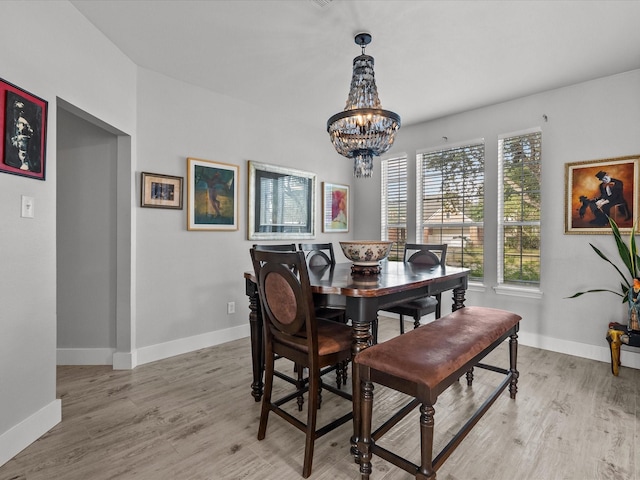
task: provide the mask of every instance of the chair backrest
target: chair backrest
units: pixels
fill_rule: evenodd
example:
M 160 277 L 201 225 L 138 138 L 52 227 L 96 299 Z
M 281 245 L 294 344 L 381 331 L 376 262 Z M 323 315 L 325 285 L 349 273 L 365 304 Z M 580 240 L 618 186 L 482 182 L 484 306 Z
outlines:
M 306 262 L 308 266 L 333 266 L 336 262 L 332 243 L 323 243 L 303 244 L 299 244 L 299 249 L 305 253 Z
M 262 245 L 254 244 L 253 248 L 259 251 L 268 251 L 291 252 L 296 252 L 296 244 L 282 244 L 270 245 L 266 244 Z
M 253 248 L 250 251 L 255 273 L 262 310 L 264 324 L 265 340 L 268 344 L 294 344 L 307 347 L 309 355 L 313 355 L 317 358 L 318 347 L 317 328 L 313 298 L 303 251 L 287 252 L 263 251 Z
M 437 265 L 444 266 L 446 261 L 447 244 L 410 244 L 405 244 L 404 261 L 417 264 L 434 266 Z

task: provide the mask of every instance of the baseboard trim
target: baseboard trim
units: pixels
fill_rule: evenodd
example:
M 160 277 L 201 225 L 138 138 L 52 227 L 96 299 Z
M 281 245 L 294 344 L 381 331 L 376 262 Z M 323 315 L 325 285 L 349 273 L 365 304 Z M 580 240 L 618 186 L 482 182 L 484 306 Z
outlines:
M 179 355 L 204 348 L 210 347 L 249 336 L 249 325 L 243 325 L 154 345 L 140 348 L 132 352 L 116 352 L 112 349 L 58 349 L 57 358 L 57 365 L 113 365 L 113 369 L 132 369 L 139 365 Z M 608 345 L 596 346 L 519 331 L 519 344 L 594 360 L 610 363 L 610 351 Z M 640 370 L 640 349 L 622 346 L 621 358 L 623 366 Z M 398 317 L 385 312 L 384 317 Z
M 113 355 L 113 370 L 129 370 L 134 369 L 137 365 L 137 351 L 131 352 L 115 352 Z
M 73 348 L 63 348 L 57 349 L 57 365 L 112 365 L 115 370 L 126 370 L 133 369 L 139 365 L 163 359 L 228 342 L 249 336 L 249 324 L 225 329 L 154 345 L 140 348 L 131 352 L 118 352 L 114 349 L 104 348 L 87 349 Z
M 56 399 L 32 415 L 0 435 L 0 466 L 6 463 L 56 425 L 61 422 L 62 416 L 61 410 L 62 404 L 60 399 Z
M 610 350 L 608 345 L 600 346 L 591 345 L 559 339 L 544 336 L 520 331 L 518 334 L 519 343 L 523 345 L 575 356 L 604 362 L 609 364 L 611 360 Z M 622 345 L 621 352 L 621 360 L 622 366 L 636 369 L 640 369 L 640 349 L 629 347 Z M 603 337 L 603 342 L 607 341 Z
M 111 348 L 57 348 L 56 361 L 57 365 L 112 365 L 115 349 Z
M 210 347 L 249 336 L 250 333 L 248 324 L 240 326 L 214 331 L 190 337 L 183 338 L 160 344 L 153 345 L 137 349 L 137 364 L 140 365 L 187 353 L 204 348 Z

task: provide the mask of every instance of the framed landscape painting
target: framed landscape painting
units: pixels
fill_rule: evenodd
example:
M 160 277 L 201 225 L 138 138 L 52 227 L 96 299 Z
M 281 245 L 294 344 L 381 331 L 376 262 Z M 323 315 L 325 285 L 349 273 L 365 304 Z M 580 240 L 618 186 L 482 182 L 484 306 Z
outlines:
M 187 194 L 188 202 L 188 230 L 215 231 L 238 230 L 238 185 L 239 169 L 237 165 L 228 164 L 193 158 L 187 158 L 188 176 L 188 190 Z
M 565 164 L 565 234 L 611 234 L 609 218 L 614 220 L 622 232 L 629 232 L 637 220 L 638 196 L 638 178 L 640 155 L 570 163 Z
M 323 182 L 323 232 L 349 232 L 349 186 Z

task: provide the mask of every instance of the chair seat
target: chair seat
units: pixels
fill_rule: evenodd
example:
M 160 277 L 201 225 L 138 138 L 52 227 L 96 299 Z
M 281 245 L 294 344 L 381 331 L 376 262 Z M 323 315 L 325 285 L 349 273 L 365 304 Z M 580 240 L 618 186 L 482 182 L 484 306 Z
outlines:
M 318 342 L 319 356 L 326 356 L 350 349 L 352 342 L 352 328 L 346 325 L 325 319 L 317 318 Z M 282 343 L 301 352 L 308 352 L 306 344 L 301 344 L 294 341 L 287 341 L 285 337 L 281 337 Z M 305 339 L 307 336 L 301 335 Z
M 417 312 L 420 318 L 421 317 L 436 310 L 438 303 L 437 299 L 433 297 L 426 297 L 407 302 L 391 307 L 385 308 L 386 311 L 402 315 L 408 315 L 414 317 Z

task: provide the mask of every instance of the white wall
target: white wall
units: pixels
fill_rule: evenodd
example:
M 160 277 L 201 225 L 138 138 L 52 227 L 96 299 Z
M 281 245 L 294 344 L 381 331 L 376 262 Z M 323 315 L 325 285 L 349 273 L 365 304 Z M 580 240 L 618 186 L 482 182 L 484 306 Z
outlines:
M 140 171 L 185 176 L 184 210 L 138 208 L 136 213 L 137 259 L 137 321 L 138 359 L 141 363 L 248 334 L 248 301 L 245 295 L 243 272 L 252 269 L 248 250 L 254 242 L 247 240 L 247 160 L 285 166 L 317 173 L 316 218 L 320 218 L 321 182 L 351 183 L 352 177 L 351 162 L 338 156 L 331 144 L 321 121 L 316 129 L 305 128 L 239 101 L 182 83 L 140 68 L 138 78 L 138 164 L 135 183 L 138 190 Z M 187 231 L 186 176 L 187 157 L 239 165 L 239 231 Z M 349 237 L 345 234 L 323 234 L 317 220 L 316 241 L 338 241 Z M 236 303 L 236 314 L 227 315 L 227 304 L 230 300 Z
M 69 364 L 72 360 L 61 360 L 62 352 L 77 353 L 78 349 L 100 352 L 107 361 L 98 362 L 111 364 L 111 358 L 116 347 L 116 194 L 117 141 L 116 136 L 60 108 L 57 111 L 57 275 L 57 331 L 58 363 Z
M 640 154 L 640 70 L 584 83 L 400 129 L 390 154 L 407 153 L 410 173 L 415 167 L 416 150 L 484 138 L 486 159 L 485 200 L 485 278 L 483 287 L 469 289 L 467 305 L 483 305 L 510 309 L 522 314 L 521 342 L 609 362 L 608 345 L 604 338 L 608 321 L 624 321 L 624 311 L 617 297 L 610 294 L 593 294 L 570 300 L 564 298 L 578 291 L 603 286 L 615 289 L 619 281 L 618 274 L 595 255 L 587 243 L 592 242 L 615 258 L 617 254 L 612 236 L 564 235 L 564 168 L 565 163 Z M 493 288 L 497 283 L 496 260 L 497 222 L 497 136 L 501 134 L 531 128 L 542 127 L 542 232 L 541 299 L 497 295 Z M 372 183 L 355 182 L 355 194 L 360 217 L 379 218 L 380 175 L 376 163 L 376 177 Z M 365 238 L 379 238 L 379 222 L 357 222 L 355 236 Z M 415 239 L 415 182 L 409 180 L 409 239 Z M 640 367 L 639 355 L 623 352 L 623 364 Z
M 60 97 L 126 132 L 135 133 L 135 66 L 66 1 L 2 1 L 0 5 L 0 17 L 7 20 L 0 30 L 0 77 L 48 101 L 49 107 L 46 159 L 46 180 L 42 181 L 0 173 L 0 249 L 2 253 L 0 284 L 0 383 L 0 465 L 60 420 L 61 410 L 56 394 L 56 99 Z M 20 195 L 32 196 L 35 200 L 35 219 L 20 218 Z

